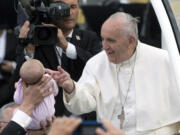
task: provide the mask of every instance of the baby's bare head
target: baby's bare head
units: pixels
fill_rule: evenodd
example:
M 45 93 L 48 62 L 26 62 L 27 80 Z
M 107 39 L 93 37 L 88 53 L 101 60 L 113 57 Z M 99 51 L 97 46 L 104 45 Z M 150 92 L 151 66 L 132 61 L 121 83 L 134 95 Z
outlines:
M 28 84 L 34 84 L 38 82 L 42 77 L 45 72 L 43 64 L 38 60 L 34 59 L 30 59 L 32 60 L 29 60 L 23 63 L 23 65 L 21 67 L 20 71 L 20 75 L 23 81 Z

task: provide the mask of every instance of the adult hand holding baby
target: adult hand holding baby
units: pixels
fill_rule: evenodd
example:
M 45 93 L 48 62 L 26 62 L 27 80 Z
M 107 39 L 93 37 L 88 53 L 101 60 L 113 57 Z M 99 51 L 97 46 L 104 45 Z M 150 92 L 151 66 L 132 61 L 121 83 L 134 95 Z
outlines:
M 50 88 L 54 86 L 52 85 L 54 84 L 50 83 L 47 85 L 47 84 L 51 79 L 51 77 L 43 76 L 41 80 L 36 84 L 27 86 L 28 85 L 22 84 L 24 85 L 23 87 L 24 89 L 23 102 L 21 106 L 18 108 L 27 114 L 29 115 L 33 112 L 32 111 L 35 107 L 36 106 L 46 97 L 52 94 L 53 92 L 54 91 L 49 91 Z

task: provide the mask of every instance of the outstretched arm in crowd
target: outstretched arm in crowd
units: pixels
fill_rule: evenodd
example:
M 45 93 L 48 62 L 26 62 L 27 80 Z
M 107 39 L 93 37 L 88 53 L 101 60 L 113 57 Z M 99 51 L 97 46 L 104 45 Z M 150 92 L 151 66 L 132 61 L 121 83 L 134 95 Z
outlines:
M 69 117 L 71 118 L 62 117 L 64 118 L 59 118 L 55 119 L 55 120 L 52 125 L 52 126 L 48 135 L 60 135 L 58 134 L 65 135 L 72 135 L 73 132 L 78 126 L 81 122 L 81 119 L 77 118 Z
M 59 118 L 55 119 L 55 120 L 52 125 L 52 126 L 48 135 L 60 135 L 58 134 L 65 135 L 72 135 L 73 131 L 79 126 L 82 121 L 81 119 L 77 118 L 69 117 L 71 118 L 62 117 L 64 118 Z M 97 128 L 96 130 L 96 134 L 99 135 L 125 135 L 121 130 L 115 127 L 114 126 L 113 124 L 106 120 L 101 121 L 103 122 L 103 126 L 105 127 L 105 130 L 101 129 L 102 128 Z
M 25 129 L 29 126 L 27 125 L 30 124 L 31 119 L 30 117 L 33 110 L 43 99 L 53 93 L 53 91 L 49 91 L 50 88 L 53 87 L 53 83 L 47 83 L 52 79 L 51 77 L 43 76 L 43 77 L 37 84 L 31 85 L 27 87 L 28 86 L 23 86 L 24 88 L 24 93 L 23 102 L 17 109 L 17 110 L 12 119 L 0 134 L 1 135 L 12 135 L 10 134 L 17 135 L 25 135 L 26 133 Z

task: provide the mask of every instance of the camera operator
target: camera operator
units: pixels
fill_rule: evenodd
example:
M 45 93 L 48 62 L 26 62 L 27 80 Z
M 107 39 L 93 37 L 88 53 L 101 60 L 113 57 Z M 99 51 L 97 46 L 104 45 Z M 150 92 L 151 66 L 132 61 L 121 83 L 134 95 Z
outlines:
M 58 65 L 61 65 L 65 70 L 69 72 L 72 78 L 77 81 L 81 75 L 84 67 L 88 59 L 92 57 L 94 55 L 101 51 L 101 47 L 100 40 L 96 34 L 92 32 L 75 28 L 77 20 L 79 8 L 79 5 L 78 0 L 51 0 L 50 3 L 54 2 L 61 1 L 66 3 L 70 8 L 70 16 L 62 18 L 63 19 L 57 20 L 53 20 L 52 23 L 58 27 L 58 34 L 57 34 L 59 41 L 56 45 L 52 46 L 48 45 L 40 45 L 38 46 L 31 44 L 26 45 L 24 49 L 21 45 L 17 48 L 18 58 L 18 62 L 17 67 L 12 79 L 12 83 L 11 86 L 13 86 L 15 82 L 19 79 L 19 69 L 24 61 L 30 58 L 34 58 L 39 60 L 43 63 L 46 68 L 49 68 L 53 70 L 56 70 Z M 62 90 L 60 90 L 58 95 L 56 98 L 56 102 L 55 106 L 56 110 L 56 116 L 61 116 L 69 112 L 66 111 L 62 98 Z M 30 29 L 29 27 L 31 22 L 27 21 L 26 21 L 23 26 L 22 26 L 20 31 L 19 38 L 26 38 Z M 95 119 L 95 114 L 93 114 L 93 115 L 87 118 L 88 119 Z M 67 41 L 66 37 L 70 38 L 70 41 Z

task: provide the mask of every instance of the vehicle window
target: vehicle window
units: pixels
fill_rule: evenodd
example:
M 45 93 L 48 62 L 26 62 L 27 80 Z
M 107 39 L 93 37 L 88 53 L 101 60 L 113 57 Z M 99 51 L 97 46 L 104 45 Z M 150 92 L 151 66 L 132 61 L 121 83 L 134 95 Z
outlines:
M 169 0 L 170 5 L 173 12 L 174 16 L 176 20 L 177 26 L 178 24 L 179 32 L 180 30 L 180 0 Z

